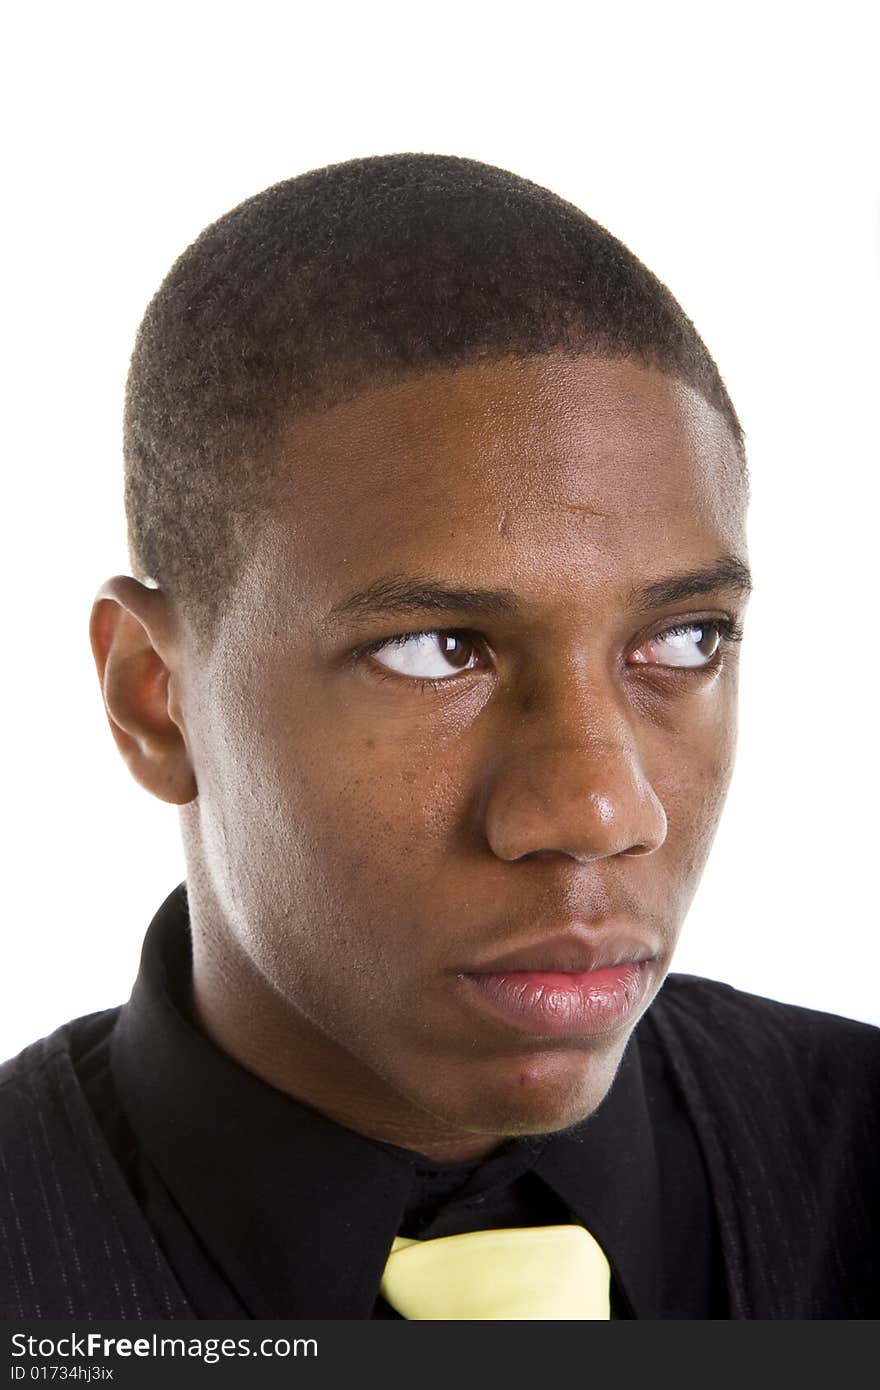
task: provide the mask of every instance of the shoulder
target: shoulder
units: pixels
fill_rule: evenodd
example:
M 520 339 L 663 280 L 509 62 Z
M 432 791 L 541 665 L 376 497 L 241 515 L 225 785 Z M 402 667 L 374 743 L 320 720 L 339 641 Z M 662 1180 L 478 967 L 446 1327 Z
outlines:
M 53 1186 L 61 1157 L 72 1174 L 85 1167 L 100 1141 L 74 1059 L 93 1050 L 96 1042 L 108 1035 L 119 1012 L 118 1008 L 70 1020 L 45 1037 L 35 1041 L 0 1066 L 0 1152 L 6 1181 L 0 1189 L 0 1211 L 5 1201 L 37 1205 L 43 1202 L 43 1189 L 48 1177 Z
M 7 1317 L 44 1317 L 50 1308 L 57 1317 L 72 1317 L 86 1280 L 73 1280 L 67 1262 L 86 1263 L 80 1248 L 80 1230 L 88 1220 L 100 1228 L 95 1199 L 101 1188 L 95 1172 L 106 1166 L 87 1101 L 73 1065 L 73 1055 L 84 1035 L 89 1033 L 96 1017 L 92 1015 L 63 1024 L 45 1038 L 40 1038 L 0 1066 L 0 1162 L 4 1179 L 0 1187 L 0 1228 L 6 1232 L 6 1278 L 0 1291 L 0 1315 Z
M 801 1096 L 805 1112 L 839 1112 L 847 1108 L 864 1116 L 876 1112 L 876 1097 L 880 1076 L 880 1029 L 864 1022 L 756 995 L 717 981 L 681 974 L 670 974 L 649 1011 L 663 1046 L 678 1060 L 680 1070 L 686 1069 L 717 1093 L 719 1083 L 729 1083 L 742 1098 L 749 1092 L 762 1107 L 783 1087 L 789 1097 Z
M 868 1023 L 754 994 L 715 980 L 684 974 L 669 974 L 652 1008 L 677 1019 L 685 1027 L 708 1031 L 720 1039 L 735 1029 L 730 1040 L 739 1046 L 750 1043 L 789 1042 L 803 1048 L 820 1048 L 825 1055 L 837 1053 L 843 1058 L 860 1056 L 880 1063 L 880 1029 Z
M 880 1044 L 880 1027 L 832 1013 L 786 1002 L 748 992 L 714 979 L 673 972 L 667 976 L 656 1003 L 663 1001 L 682 1011 L 700 1015 L 720 1009 L 724 1014 L 751 1020 L 759 1027 L 781 1027 L 800 1034 L 816 1034 L 859 1041 L 869 1046 Z
M 50 1034 L 31 1043 L 16 1055 L 0 1063 L 0 1121 L 15 1111 L 33 1106 L 61 1077 L 78 1089 L 73 1068 L 74 1060 L 107 1036 L 112 1029 L 119 1014 L 120 1006 L 75 1018 L 61 1025 Z
M 0 1065 L 0 1230 L 5 1232 L 4 1277 L 0 1284 L 0 1318 L 134 1318 L 186 1316 L 189 1309 L 170 1271 L 165 1267 L 152 1234 L 118 1166 L 92 1110 L 82 1078 L 106 1052 L 106 1044 L 120 1010 L 116 1008 L 72 1020 Z
M 715 981 L 684 975 L 670 975 L 647 1013 L 648 1035 L 677 1088 L 702 1148 L 727 1250 L 727 1269 L 737 1318 L 867 1317 L 876 1315 L 876 1254 L 880 1217 L 880 1190 L 875 1179 L 880 1132 L 877 1098 L 880 1076 L 880 1030 L 866 1023 L 752 994 Z

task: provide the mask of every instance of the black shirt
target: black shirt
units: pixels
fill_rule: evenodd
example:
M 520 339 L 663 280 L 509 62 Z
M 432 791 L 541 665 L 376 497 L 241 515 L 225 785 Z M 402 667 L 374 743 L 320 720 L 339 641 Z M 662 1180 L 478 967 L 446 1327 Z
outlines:
M 100 1014 L 82 1036 L 73 1062 L 96 1118 L 196 1316 L 252 1318 L 398 1318 L 377 1291 L 391 1244 L 397 1234 L 427 1238 L 495 1227 L 582 1222 L 599 1241 L 612 1267 L 613 1318 L 719 1318 L 730 1317 L 714 1213 L 703 1158 L 683 1102 L 658 1045 L 649 1010 L 634 1030 L 611 1089 L 595 1113 L 577 1125 L 553 1135 L 514 1139 L 483 1161 L 441 1164 L 408 1150 L 366 1138 L 278 1091 L 243 1069 L 202 1034 L 188 1012 L 191 945 L 185 884 L 168 896 L 150 924 L 132 997 L 110 1027 Z

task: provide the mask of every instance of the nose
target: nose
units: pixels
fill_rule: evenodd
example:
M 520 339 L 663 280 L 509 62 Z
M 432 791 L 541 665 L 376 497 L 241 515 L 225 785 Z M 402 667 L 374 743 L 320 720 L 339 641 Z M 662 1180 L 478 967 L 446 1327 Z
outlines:
M 650 854 L 664 844 L 668 823 L 663 805 L 646 775 L 632 724 L 611 693 L 596 691 L 595 686 L 590 697 L 560 690 L 555 697 L 543 696 L 540 707 L 532 700 L 529 712 L 504 732 L 503 744 L 484 789 L 482 818 L 486 838 L 495 856 L 507 860 L 564 854 L 582 863 L 623 853 L 630 856 Z

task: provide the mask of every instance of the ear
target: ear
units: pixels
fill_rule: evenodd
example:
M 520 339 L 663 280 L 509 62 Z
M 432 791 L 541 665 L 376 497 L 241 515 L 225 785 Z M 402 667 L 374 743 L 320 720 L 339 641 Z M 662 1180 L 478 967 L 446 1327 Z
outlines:
M 111 732 L 132 776 L 144 788 L 163 801 L 179 805 L 190 803 L 198 794 L 186 737 L 182 711 L 177 696 L 180 679 L 167 599 L 160 590 L 149 588 L 129 576 L 118 576 L 103 583 L 95 598 L 90 616 L 90 639 Z

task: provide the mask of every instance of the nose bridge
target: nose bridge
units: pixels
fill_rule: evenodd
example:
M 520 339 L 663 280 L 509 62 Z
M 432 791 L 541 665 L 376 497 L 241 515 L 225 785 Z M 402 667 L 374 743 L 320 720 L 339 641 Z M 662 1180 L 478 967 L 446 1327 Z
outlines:
M 545 681 L 525 695 L 507 728 L 488 785 L 484 808 L 486 837 L 497 856 L 511 860 L 529 854 L 563 853 L 584 861 L 620 853 L 643 854 L 652 852 L 664 842 L 667 828 L 665 811 L 645 772 L 636 729 L 610 674 L 571 671 L 550 684 Z

